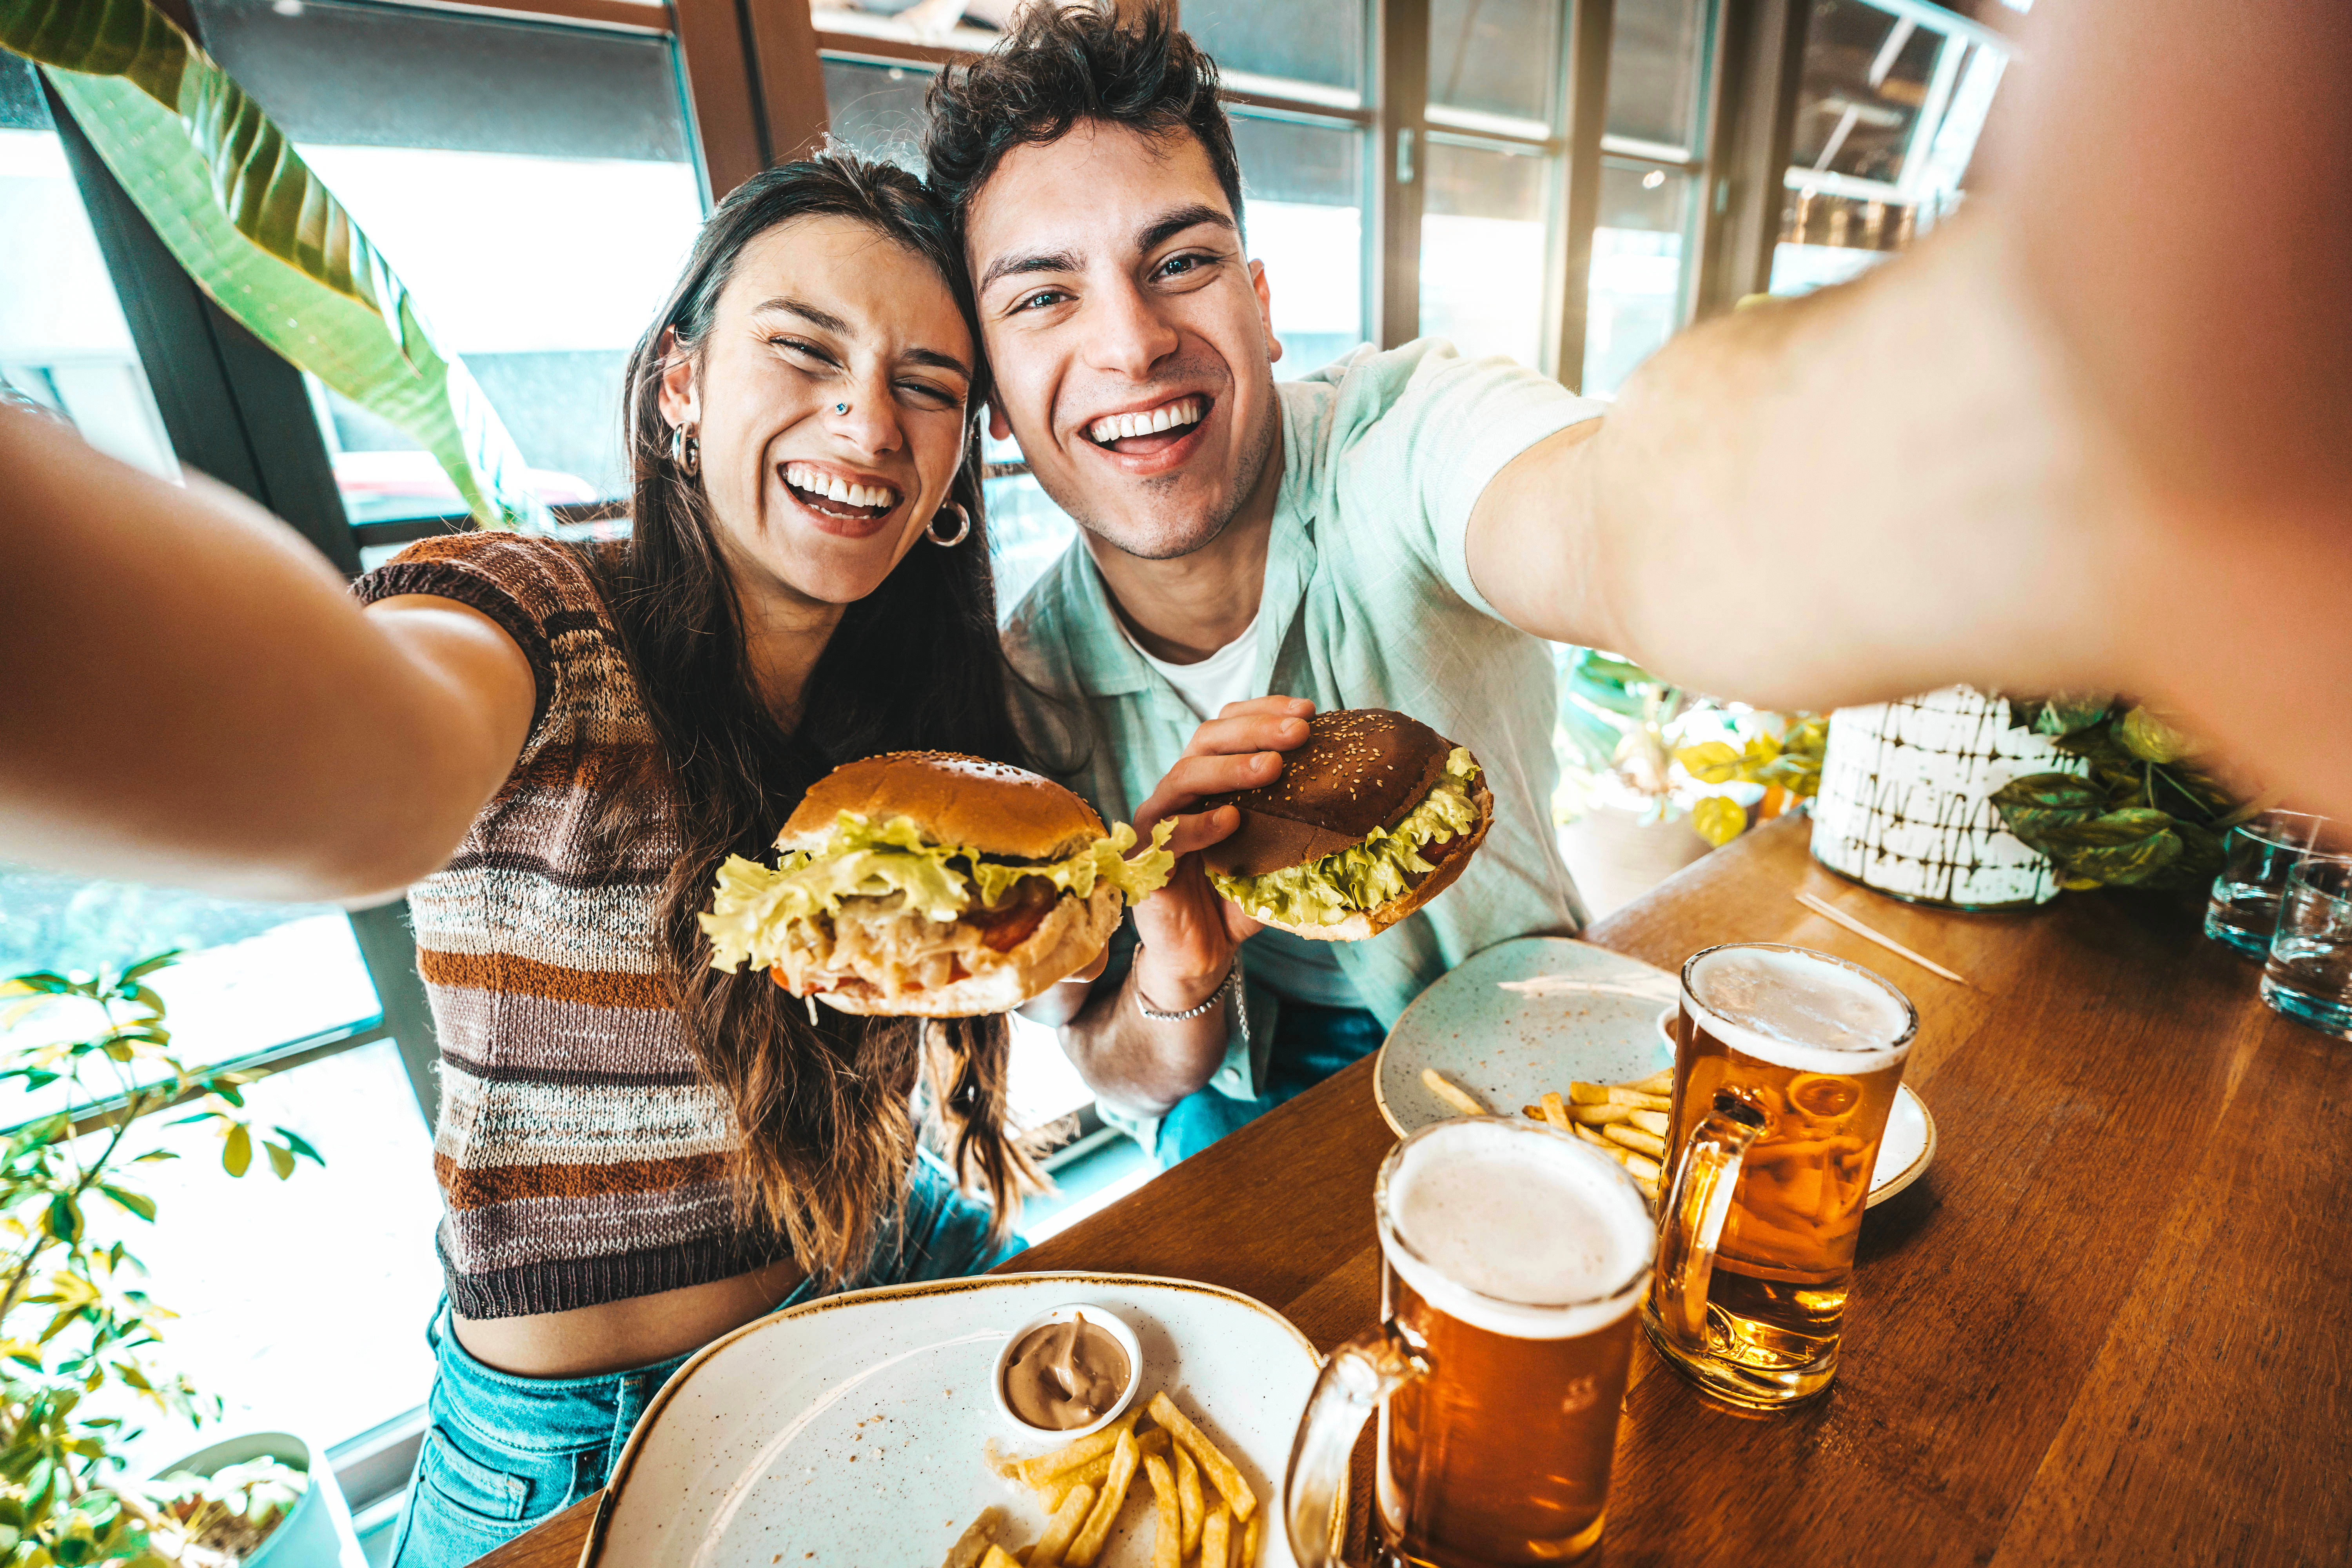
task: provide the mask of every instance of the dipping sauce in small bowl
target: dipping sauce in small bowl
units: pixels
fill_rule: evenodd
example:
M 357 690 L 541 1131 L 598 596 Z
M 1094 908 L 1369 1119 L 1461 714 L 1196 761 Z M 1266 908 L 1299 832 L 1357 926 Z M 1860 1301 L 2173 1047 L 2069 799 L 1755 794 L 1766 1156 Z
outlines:
M 1120 1415 L 1141 1383 L 1139 1346 L 1128 1324 L 1097 1306 L 1073 1303 L 1045 1313 L 1015 1329 L 997 1360 L 993 1388 L 1001 1410 L 1020 1427 L 1074 1438 L 1089 1434 Z

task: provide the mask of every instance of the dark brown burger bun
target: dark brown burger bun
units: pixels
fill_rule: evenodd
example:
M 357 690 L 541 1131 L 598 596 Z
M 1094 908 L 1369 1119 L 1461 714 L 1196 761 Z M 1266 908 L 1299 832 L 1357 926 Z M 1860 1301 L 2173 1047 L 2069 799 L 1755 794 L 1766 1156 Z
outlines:
M 1443 780 L 1453 743 L 1411 716 L 1383 709 L 1348 709 L 1318 713 L 1309 720 L 1307 741 L 1284 754 L 1283 773 L 1269 785 L 1208 797 L 1199 806 L 1204 812 L 1233 804 L 1243 815 L 1235 834 L 1202 852 L 1205 865 L 1227 876 L 1255 876 L 1304 864 L 1360 843 L 1376 828 L 1394 829 Z
M 1374 936 L 1424 907 L 1460 876 L 1478 849 L 1492 823 L 1493 796 L 1482 782 L 1473 786 L 1471 795 L 1479 814 L 1477 825 L 1466 834 L 1444 844 L 1431 844 L 1423 857 L 1437 856 L 1433 869 L 1411 885 L 1406 892 L 1370 910 L 1351 914 L 1346 921 L 1328 924 L 1300 924 L 1260 920 L 1260 923 L 1315 941 L 1356 941 Z

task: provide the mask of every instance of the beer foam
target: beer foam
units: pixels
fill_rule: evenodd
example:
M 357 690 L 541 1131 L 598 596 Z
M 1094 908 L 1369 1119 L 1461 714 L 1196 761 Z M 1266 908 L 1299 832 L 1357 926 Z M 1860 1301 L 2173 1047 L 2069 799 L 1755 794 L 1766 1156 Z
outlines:
M 1535 1124 L 1496 1120 L 1441 1124 L 1408 1142 L 1388 1177 L 1385 1207 L 1389 1226 L 1403 1246 L 1390 1248 L 1390 1262 L 1423 1299 L 1457 1319 L 1492 1332 L 1524 1339 L 1559 1339 L 1591 1333 L 1618 1320 L 1637 1302 L 1654 1251 L 1654 1226 L 1637 1190 L 1608 1157 Z
M 1684 992 L 1702 1027 L 1727 1047 L 1750 1057 L 1794 1070 L 1851 1075 L 1880 1070 L 1902 1059 L 1913 1023 L 1908 1006 L 1882 982 L 1822 955 L 1771 948 L 1734 946 L 1704 953 L 1691 963 Z

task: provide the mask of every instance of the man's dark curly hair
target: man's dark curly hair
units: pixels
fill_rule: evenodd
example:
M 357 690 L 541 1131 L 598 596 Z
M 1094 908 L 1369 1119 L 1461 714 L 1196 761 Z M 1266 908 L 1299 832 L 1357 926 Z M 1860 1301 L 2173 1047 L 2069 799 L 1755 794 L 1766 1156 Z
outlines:
M 1027 5 L 1000 45 L 978 59 L 941 69 L 927 94 L 929 123 L 924 148 L 930 190 L 953 212 L 960 233 L 971 204 L 1006 153 L 1022 144 L 1051 144 L 1085 119 L 1118 124 L 1155 137 L 1186 130 L 1201 143 L 1239 228 L 1243 215 L 1241 175 L 1230 126 L 1217 99 L 1218 73 L 1214 61 L 1152 5 L 1131 21 L 1118 18 L 1108 0 L 1066 8 L 1052 0 Z

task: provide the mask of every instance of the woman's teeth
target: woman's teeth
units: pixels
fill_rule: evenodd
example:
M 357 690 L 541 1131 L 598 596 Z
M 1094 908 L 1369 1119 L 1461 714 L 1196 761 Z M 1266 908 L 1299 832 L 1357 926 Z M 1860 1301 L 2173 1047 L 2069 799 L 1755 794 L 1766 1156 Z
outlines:
M 1098 420 L 1087 428 L 1089 437 L 1099 443 L 1157 433 L 1198 423 L 1205 415 L 1204 399 L 1189 396 L 1148 412 L 1110 416 Z
M 827 474 L 808 465 L 795 463 L 786 465 L 783 477 L 787 484 L 812 496 L 858 508 L 888 509 L 896 506 L 899 498 L 898 492 L 887 487 L 846 483 L 836 476 Z

